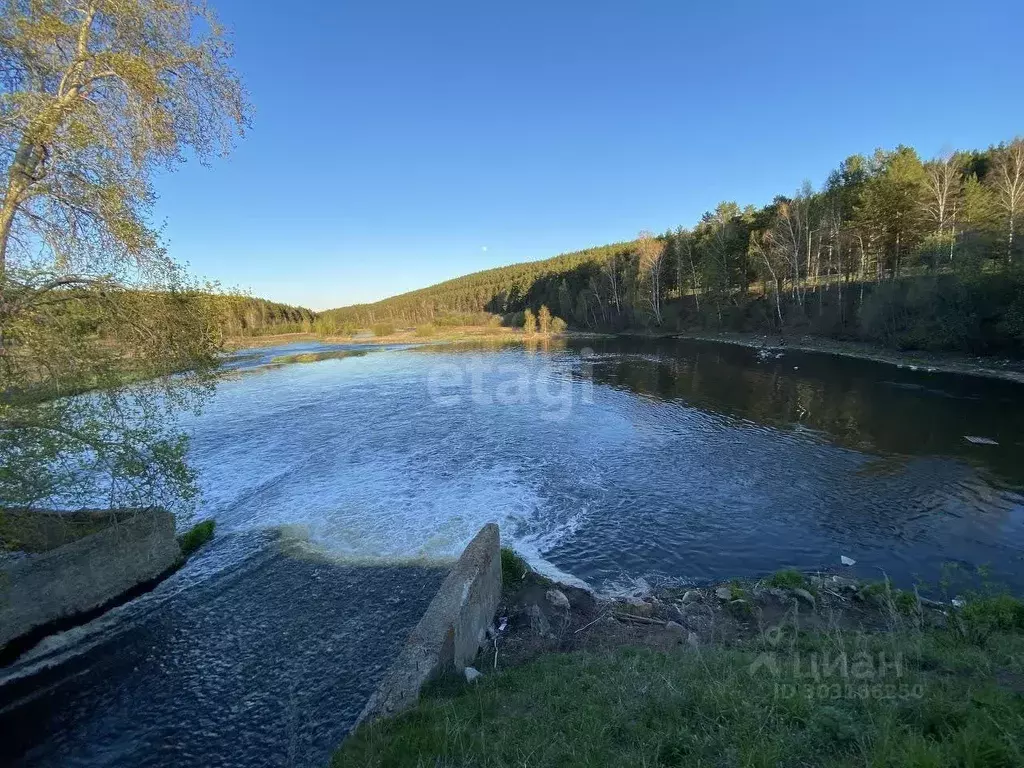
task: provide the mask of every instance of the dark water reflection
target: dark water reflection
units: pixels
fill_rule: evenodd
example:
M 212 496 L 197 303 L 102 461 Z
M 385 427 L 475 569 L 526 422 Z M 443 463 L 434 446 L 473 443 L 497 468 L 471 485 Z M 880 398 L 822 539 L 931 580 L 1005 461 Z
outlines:
M 995 474 L 1006 485 L 1020 488 L 1024 482 L 1024 386 L 1006 381 L 915 370 L 873 362 L 811 353 L 786 352 L 781 359 L 759 360 L 758 351 L 739 346 L 678 340 L 601 340 L 573 343 L 576 348 L 594 349 L 594 380 L 660 399 L 677 400 L 701 409 L 776 427 L 803 427 L 822 432 L 829 439 L 858 450 L 888 455 L 876 464 L 878 471 L 895 471 L 901 456 L 954 456 Z M 974 445 L 964 438 L 969 435 L 993 438 L 999 445 Z

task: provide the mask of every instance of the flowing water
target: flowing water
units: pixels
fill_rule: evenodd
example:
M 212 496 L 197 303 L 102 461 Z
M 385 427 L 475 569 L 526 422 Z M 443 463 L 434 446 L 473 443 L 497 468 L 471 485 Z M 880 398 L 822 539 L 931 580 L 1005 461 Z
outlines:
M 987 565 L 988 579 L 1024 589 L 1024 410 L 1020 385 L 794 352 L 764 360 L 752 349 L 692 342 L 615 339 L 541 345 L 357 348 L 308 344 L 243 352 L 227 364 L 232 371 L 203 415 L 187 423 L 204 492 L 203 515 L 218 519 L 216 542 L 157 589 L 83 628 L 52 638 L 0 674 L 0 758 L 24 765 L 319 765 L 342 737 L 446 572 L 443 567 L 488 520 L 500 523 L 503 538 L 543 572 L 608 593 L 635 593 L 663 586 L 760 575 L 783 567 L 836 569 L 843 554 L 856 560 L 855 575 L 936 582 L 948 563 L 968 572 Z M 966 436 L 984 437 L 997 444 L 972 444 Z

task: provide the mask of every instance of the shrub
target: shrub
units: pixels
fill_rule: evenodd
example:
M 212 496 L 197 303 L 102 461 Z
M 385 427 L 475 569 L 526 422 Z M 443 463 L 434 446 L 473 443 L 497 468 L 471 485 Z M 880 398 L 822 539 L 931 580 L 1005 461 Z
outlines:
M 428 324 L 426 325 L 417 326 L 415 330 L 415 335 L 418 337 L 431 337 L 435 335 L 436 329 L 434 325 Z
M 213 537 L 215 529 L 215 521 L 212 519 L 208 519 L 197 524 L 183 534 L 178 539 L 183 558 L 188 558 L 204 544 Z
M 559 317 L 553 317 L 550 326 L 552 334 L 563 334 L 567 329 L 567 325 L 566 321 Z
M 784 569 L 776 572 L 768 579 L 769 586 L 773 587 L 794 589 L 806 587 L 807 581 L 804 575 L 795 569 Z
M 523 314 L 523 330 L 526 335 L 533 335 L 537 333 L 537 321 L 532 311 L 528 307 Z
M 371 326 L 371 329 L 374 335 L 378 337 L 389 336 L 394 334 L 395 330 L 393 324 L 385 322 L 376 323 Z
M 993 632 L 1000 631 L 1005 632 L 1009 631 L 1024 630 L 1024 602 L 1010 595 L 1004 594 L 969 601 L 963 610 L 962 616 L 970 635 L 977 639 L 982 639 Z

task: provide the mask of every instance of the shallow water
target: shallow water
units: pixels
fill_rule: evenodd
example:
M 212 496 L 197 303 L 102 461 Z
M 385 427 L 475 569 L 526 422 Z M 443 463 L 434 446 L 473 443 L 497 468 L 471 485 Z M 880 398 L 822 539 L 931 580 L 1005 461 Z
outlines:
M 387 347 L 348 357 L 341 346 L 304 344 L 242 352 L 228 364 L 233 370 L 204 414 L 187 424 L 204 491 L 204 514 L 219 521 L 215 543 L 157 590 L 80 630 L 58 636 L 0 675 L 0 730 L 13 734 L 0 756 L 29 765 L 319 765 L 341 738 L 445 573 L 443 567 L 488 520 L 500 522 L 503 538 L 545 572 L 607 592 L 638 592 L 653 587 L 764 574 L 781 567 L 838 568 L 840 554 L 857 559 L 853 571 L 862 576 L 935 581 L 950 561 L 968 570 L 988 564 L 993 580 L 1024 589 L 1021 547 L 1024 537 L 1024 412 L 1019 385 L 795 352 L 761 362 L 753 349 L 680 341 L 590 340 L 567 345 Z M 994 439 L 998 445 L 972 445 L 967 435 Z

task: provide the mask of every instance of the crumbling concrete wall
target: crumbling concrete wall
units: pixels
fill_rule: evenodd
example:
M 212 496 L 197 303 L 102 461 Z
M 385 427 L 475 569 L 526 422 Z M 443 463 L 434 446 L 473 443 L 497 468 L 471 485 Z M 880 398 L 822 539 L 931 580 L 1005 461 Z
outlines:
M 6 554 L 0 562 L 0 649 L 12 640 L 44 625 L 98 608 L 140 584 L 153 579 L 170 569 L 182 555 L 175 534 L 175 521 L 172 513 L 155 509 L 119 518 L 106 528 L 44 552 Z
M 448 672 L 460 672 L 474 659 L 486 636 L 487 628 L 492 624 L 502 590 L 499 528 L 492 522 L 482 528 L 469 544 L 410 635 L 399 656 L 362 712 L 359 721 L 395 714 L 414 705 L 424 682 Z

